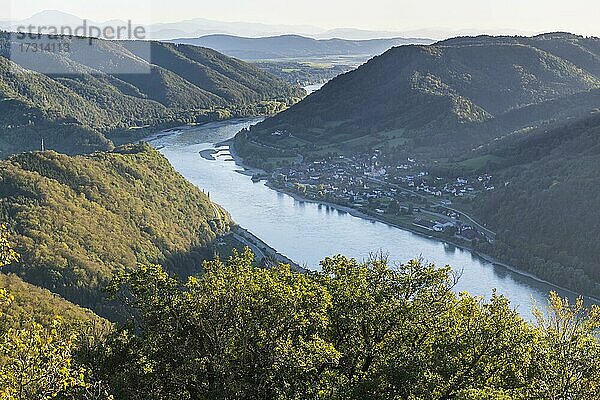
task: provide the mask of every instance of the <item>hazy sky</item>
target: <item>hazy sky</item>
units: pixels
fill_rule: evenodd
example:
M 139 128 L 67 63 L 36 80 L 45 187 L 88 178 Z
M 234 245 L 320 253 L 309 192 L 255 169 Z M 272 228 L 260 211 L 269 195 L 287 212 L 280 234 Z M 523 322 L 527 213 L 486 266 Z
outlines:
M 323 28 L 352 27 L 376 30 L 390 30 L 399 31 L 424 28 L 440 27 L 454 29 L 514 29 L 533 32 L 561 30 L 584 34 L 600 36 L 600 0 L 411 0 L 212 0 L 101 0 L 0 0 L 0 10 L 6 10 L 5 4 L 9 5 L 13 18 L 22 19 L 42 10 L 54 9 L 71 13 L 96 21 L 114 19 L 131 19 L 138 23 L 173 21 L 194 18 L 203 18 L 230 21 L 262 22 L 272 24 L 315 25 Z

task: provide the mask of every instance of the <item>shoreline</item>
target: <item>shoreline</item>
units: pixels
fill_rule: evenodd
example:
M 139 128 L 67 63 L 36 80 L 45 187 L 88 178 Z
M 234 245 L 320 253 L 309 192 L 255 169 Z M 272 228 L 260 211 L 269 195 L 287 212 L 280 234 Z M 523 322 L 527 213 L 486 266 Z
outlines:
M 352 208 L 334 203 L 304 198 L 296 193 L 291 192 L 275 187 L 266 180 L 264 180 L 267 187 L 272 190 L 289 196 L 300 202 L 310 203 L 324 206 L 374 223 L 379 223 L 417 235 L 421 237 L 439 242 L 444 244 L 451 245 L 464 251 L 467 251 L 478 258 L 495 266 L 504 268 L 515 274 L 531 279 L 539 283 L 545 284 L 559 290 L 575 296 L 582 296 L 586 299 L 588 299 L 600 304 L 600 299 L 593 296 L 583 295 L 565 287 L 561 286 L 539 277 L 531 273 L 505 263 L 500 261 L 489 255 L 478 251 L 467 245 L 457 243 L 451 240 L 439 238 L 411 228 L 390 222 L 383 219 L 365 213 Z
M 309 273 L 310 271 L 288 257 L 280 253 L 279 252 L 249 230 L 238 225 L 235 225 L 231 231 L 235 238 L 242 243 L 246 243 L 255 253 L 257 257 L 261 256 L 255 252 L 262 253 L 263 258 L 263 262 L 268 262 L 269 257 L 279 263 L 289 265 L 292 269 L 301 273 Z M 252 249 L 253 246 L 257 249 Z
M 501 267 L 515 274 L 546 285 L 558 290 L 577 297 L 583 296 L 584 299 L 600 304 L 600 298 L 587 295 L 582 295 L 570 289 L 551 282 L 519 268 L 500 261 L 489 255 L 480 252 L 467 245 L 455 243 L 451 240 L 441 238 L 430 235 L 409 227 L 400 225 L 390 222 L 378 217 L 366 214 L 353 208 L 329 202 L 307 199 L 298 194 L 274 187 L 267 178 L 260 178 L 269 189 L 289 196 L 298 201 L 322 205 L 374 223 L 379 223 L 417 235 L 424 238 L 436 241 L 440 243 L 451 245 L 464 251 L 468 251 L 474 256 L 496 267 Z M 259 168 L 253 167 L 246 164 L 241 156 L 235 151 L 234 142 L 234 137 L 214 144 L 215 148 L 224 146 L 228 146 L 231 155 L 235 164 L 243 169 L 234 172 L 250 177 L 259 176 L 269 176 L 267 172 Z M 189 128 L 189 126 L 183 126 L 179 128 L 172 128 L 162 132 L 161 137 L 175 134 L 182 129 Z M 156 139 L 156 133 L 154 136 L 143 140 L 151 141 Z M 212 149 L 211 154 L 215 151 Z
M 583 298 L 594 302 L 600 304 L 600 298 L 588 295 L 583 295 L 572 290 L 549 281 L 519 268 L 500 261 L 489 255 L 480 252 L 464 244 L 459 244 L 450 240 L 428 235 L 415 229 L 393 223 L 378 217 L 370 215 L 350 207 L 337 204 L 325 201 L 314 200 L 305 198 L 296 193 L 276 187 L 270 183 L 268 179 L 261 179 L 268 188 L 272 190 L 289 196 L 298 201 L 326 206 L 332 209 L 347 213 L 352 216 L 376 223 L 381 223 L 390 227 L 398 229 L 432 240 L 451 245 L 468 252 L 484 261 L 489 263 L 494 266 L 504 268 L 515 274 L 525 277 L 567 293 L 578 297 L 583 296 Z M 245 170 L 237 172 L 247 176 L 262 175 L 268 175 L 265 171 L 245 164 L 243 159 L 235 151 L 233 144 L 233 139 L 217 143 L 215 146 L 225 145 L 229 146 L 230 152 L 236 164 Z
M 214 144 L 215 147 L 227 146 L 229 147 L 229 151 L 234 161 L 239 167 L 243 168 L 243 171 L 235 171 L 241 174 L 252 177 L 256 175 L 268 175 L 268 173 L 260 168 L 252 167 L 244 163 L 243 158 L 235 151 L 234 142 L 233 138 Z

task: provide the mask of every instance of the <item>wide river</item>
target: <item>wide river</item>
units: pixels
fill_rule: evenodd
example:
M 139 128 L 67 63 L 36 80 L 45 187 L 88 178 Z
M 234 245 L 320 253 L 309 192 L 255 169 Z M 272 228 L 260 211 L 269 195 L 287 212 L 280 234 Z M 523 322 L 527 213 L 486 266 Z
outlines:
M 474 295 L 489 297 L 493 289 L 509 298 L 516 309 L 527 319 L 532 319 L 531 308 L 534 301 L 545 306 L 548 292 L 557 288 L 486 261 L 470 252 L 445 243 L 380 223 L 359 218 L 323 205 L 300 201 L 270 189 L 263 183 L 253 183 L 249 177 L 240 173 L 244 169 L 236 164 L 226 152 L 213 161 L 201 157 L 200 151 L 216 148 L 216 144 L 231 138 L 239 131 L 260 120 L 248 120 L 237 120 L 183 128 L 158 135 L 151 143 L 163 153 L 183 176 L 211 195 L 211 199 L 227 209 L 237 223 L 252 232 L 278 251 L 310 269 L 318 269 L 320 261 L 328 256 L 342 254 L 362 260 L 368 258 L 370 254 L 382 251 L 388 254 L 391 261 L 402 262 L 421 257 L 440 266 L 449 265 L 462 274 L 457 290 L 466 291 Z M 563 296 L 567 294 L 558 290 Z

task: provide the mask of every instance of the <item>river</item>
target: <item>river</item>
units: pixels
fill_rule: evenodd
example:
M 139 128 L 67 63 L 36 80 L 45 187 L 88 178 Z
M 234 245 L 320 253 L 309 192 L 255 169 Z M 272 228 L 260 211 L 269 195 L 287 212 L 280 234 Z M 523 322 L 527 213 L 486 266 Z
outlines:
M 308 95 L 309 95 L 321 89 L 325 84 L 326 83 L 317 83 L 304 87 L 304 88 L 306 91 Z
M 440 266 L 449 265 L 462 274 L 457 289 L 479 296 L 489 297 L 494 289 L 509 298 L 514 306 L 526 319 L 533 320 L 531 309 L 534 301 L 545 306 L 548 292 L 557 289 L 550 285 L 486 261 L 466 250 L 381 223 L 362 219 L 323 205 L 299 201 L 287 195 L 269 189 L 264 182 L 253 183 L 249 177 L 240 173 L 243 169 L 234 162 L 226 149 L 214 160 L 201 158 L 200 151 L 216 148 L 216 144 L 231 138 L 240 130 L 258 122 L 258 118 L 222 122 L 193 127 L 186 127 L 158 135 L 150 142 L 166 156 L 177 170 L 189 180 L 211 195 L 211 199 L 227 209 L 238 224 L 252 232 L 278 251 L 309 269 L 318 269 L 320 261 L 326 257 L 341 253 L 361 260 L 368 258 L 370 254 L 382 251 L 389 254 L 390 260 L 402 262 L 421 257 Z M 563 295 L 567 294 L 558 290 Z

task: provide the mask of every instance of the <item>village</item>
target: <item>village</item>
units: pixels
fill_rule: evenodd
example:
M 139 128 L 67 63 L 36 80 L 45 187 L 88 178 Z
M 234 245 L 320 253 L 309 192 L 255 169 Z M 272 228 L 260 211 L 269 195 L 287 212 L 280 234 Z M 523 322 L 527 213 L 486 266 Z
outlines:
M 331 156 L 276 170 L 272 175 L 271 184 L 277 188 L 297 194 L 307 199 L 329 203 L 351 208 L 384 221 L 430 235 L 459 239 L 466 242 L 481 241 L 493 243 L 495 239 L 495 234 L 466 214 L 453 208 L 455 202 L 470 201 L 485 192 L 495 190 L 492 176 L 488 174 L 451 178 L 445 178 L 431 175 L 426 165 L 413 158 L 407 158 L 405 162 L 390 164 L 384 160 L 379 150 L 374 150 L 370 153 L 352 156 Z

